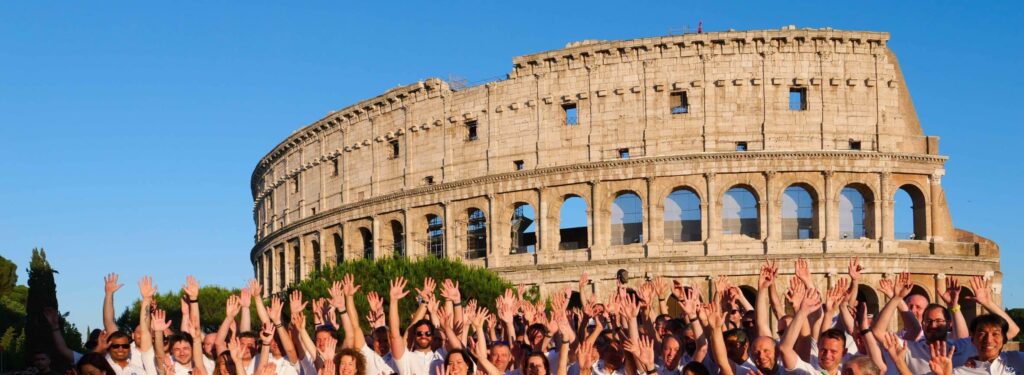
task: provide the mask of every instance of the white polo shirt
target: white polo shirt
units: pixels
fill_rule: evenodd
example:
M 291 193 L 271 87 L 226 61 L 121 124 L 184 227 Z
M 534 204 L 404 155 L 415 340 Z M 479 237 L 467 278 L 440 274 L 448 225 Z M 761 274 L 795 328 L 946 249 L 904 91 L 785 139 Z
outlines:
M 436 367 L 444 364 L 445 357 L 447 353 L 443 348 L 434 351 L 424 351 L 406 350 L 401 358 L 395 361 L 398 369 L 398 373 L 402 375 L 436 375 Z
M 1024 355 L 1019 351 L 1011 351 L 1009 352 L 1003 352 L 991 362 L 987 362 L 981 361 L 975 358 L 969 358 L 963 366 L 954 368 L 953 375 L 976 375 L 989 374 L 993 375 L 1016 374 L 1024 374 Z

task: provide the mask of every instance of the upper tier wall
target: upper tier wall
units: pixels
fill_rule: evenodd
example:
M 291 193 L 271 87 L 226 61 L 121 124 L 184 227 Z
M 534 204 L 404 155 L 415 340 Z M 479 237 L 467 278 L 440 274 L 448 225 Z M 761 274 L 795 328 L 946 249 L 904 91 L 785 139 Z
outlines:
M 449 182 L 509 171 L 590 162 L 619 158 L 623 149 L 633 158 L 736 150 L 740 142 L 750 151 L 809 150 L 849 150 L 857 145 L 864 152 L 937 154 L 937 138 L 923 136 L 894 54 L 886 47 L 888 33 L 823 30 L 787 30 L 708 33 L 588 44 L 515 58 L 509 79 L 456 91 L 437 78 L 399 87 L 336 112 L 292 134 L 261 160 L 251 176 L 257 227 L 276 220 L 287 222 L 349 203 L 431 183 Z M 689 105 L 685 114 L 671 114 L 670 94 L 684 91 Z M 806 110 L 790 110 L 790 90 L 805 90 Z M 576 105 L 579 125 L 567 125 L 563 107 Z M 473 140 L 467 124 L 476 124 L 476 136 Z

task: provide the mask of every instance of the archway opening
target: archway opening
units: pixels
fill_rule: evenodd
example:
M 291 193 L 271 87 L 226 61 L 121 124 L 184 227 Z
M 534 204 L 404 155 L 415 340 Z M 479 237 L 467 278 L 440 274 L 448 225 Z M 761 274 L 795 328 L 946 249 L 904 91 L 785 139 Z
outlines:
M 611 205 L 611 245 L 625 245 L 643 242 L 643 214 L 642 201 L 637 194 L 630 192 L 626 192 L 618 195 Z
M 578 196 L 573 195 L 566 198 L 562 204 L 559 213 L 559 250 L 571 250 L 587 248 L 589 244 L 588 237 L 588 225 L 587 204 L 585 200 Z
M 838 210 L 839 218 L 839 230 L 840 238 L 848 239 L 874 238 L 873 227 L 874 218 L 873 211 L 874 202 L 870 191 L 865 185 L 855 184 L 843 188 L 840 194 L 839 206 Z
M 894 198 L 894 235 L 896 240 L 922 240 L 926 239 L 926 206 L 923 194 L 916 186 L 908 184 L 900 187 L 897 191 Z
M 728 235 L 736 235 L 756 239 L 760 238 L 759 208 L 757 199 L 753 192 L 748 187 L 738 186 L 730 189 L 724 194 L 722 205 L 722 226 L 723 234 Z
M 700 241 L 702 236 L 701 221 L 701 203 L 700 199 L 694 191 L 688 188 L 677 188 L 666 197 L 664 204 L 664 235 L 667 240 L 675 242 Z
M 524 203 L 517 203 L 514 207 L 513 214 L 510 222 L 511 230 L 511 242 L 512 246 L 510 250 L 511 254 L 535 253 L 536 249 L 537 240 L 535 211 L 530 204 Z
M 426 230 L 427 236 L 427 246 L 428 254 L 442 259 L 445 255 L 444 244 L 444 224 L 441 218 L 436 215 L 430 214 L 426 216 L 427 226 Z
M 485 257 L 487 250 L 487 227 L 486 218 L 482 210 L 475 208 L 470 208 L 467 212 L 468 221 L 467 226 L 467 259 L 476 259 Z
M 816 198 L 809 188 L 803 185 L 793 185 L 786 188 L 783 193 L 781 205 L 782 228 L 783 239 L 793 240 L 817 238 L 817 203 Z

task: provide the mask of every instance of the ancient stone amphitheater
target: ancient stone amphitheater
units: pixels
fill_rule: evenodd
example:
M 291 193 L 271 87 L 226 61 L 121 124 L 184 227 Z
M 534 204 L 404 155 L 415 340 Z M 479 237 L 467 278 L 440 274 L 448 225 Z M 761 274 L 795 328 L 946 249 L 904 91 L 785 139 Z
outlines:
M 934 299 L 934 281 L 950 276 L 985 275 L 995 278 L 996 300 L 1001 299 L 998 245 L 980 236 L 954 228 L 941 182 L 947 157 L 940 155 L 938 137 L 924 135 L 887 33 L 785 28 L 777 30 L 715 32 L 615 41 L 582 41 L 557 50 L 516 57 L 506 79 L 470 87 L 433 78 L 394 89 L 337 111 L 291 134 L 258 162 L 251 179 L 256 235 L 249 259 L 268 293 L 279 292 L 326 264 L 356 258 L 444 256 L 491 269 L 515 283 L 538 284 L 543 291 L 575 283 L 581 272 L 588 272 L 599 295 L 613 286 L 616 270 L 626 268 L 635 279 L 661 274 L 706 287 L 714 275 L 729 275 L 750 294 L 756 284 L 757 266 L 767 257 L 783 260 L 782 273 L 793 273 L 791 260 L 806 256 L 821 287 L 845 274 L 848 257 L 859 256 L 867 271 L 859 296 L 874 309 L 886 300 L 875 288 L 878 279 L 909 268 L 920 292 Z

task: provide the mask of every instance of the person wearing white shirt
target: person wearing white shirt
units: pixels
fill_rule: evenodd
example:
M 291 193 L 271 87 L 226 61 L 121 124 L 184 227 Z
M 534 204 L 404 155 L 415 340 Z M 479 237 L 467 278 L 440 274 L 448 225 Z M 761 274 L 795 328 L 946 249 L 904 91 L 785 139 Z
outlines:
M 835 375 L 839 373 L 842 364 L 841 360 L 843 355 L 846 351 L 845 346 L 845 333 L 836 329 L 830 329 L 821 333 L 817 343 L 819 358 L 817 365 L 803 361 L 795 351 L 794 347 L 800 332 L 804 325 L 808 323 L 808 315 L 821 308 L 822 302 L 819 292 L 815 289 L 808 287 L 804 293 L 800 306 L 793 320 L 792 325 L 788 327 L 779 348 L 785 371 L 792 374 L 811 375 L 823 374 L 828 375 Z
M 932 359 L 929 364 L 932 371 L 937 375 L 972 375 L 991 374 L 996 375 L 1024 373 L 1024 355 L 1018 351 L 1002 352 L 1006 340 L 1008 328 L 1008 322 L 1001 317 L 994 314 L 985 314 L 976 318 L 971 323 L 970 329 L 972 342 L 976 349 L 977 355 L 968 358 L 962 366 L 955 366 L 953 360 L 955 353 L 955 349 L 946 347 L 940 343 L 931 347 Z
M 400 375 L 434 375 L 437 366 L 443 364 L 446 352 L 442 349 L 434 350 L 432 345 L 436 332 L 434 325 L 428 320 L 421 319 L 410 326 L 408 331 L 412 338 L 413 344 L 412 348 L 407 348 L 405 339 L 400 328 L 398 301 L 409 293 L 405 289 L 407 282 L 402 276 L 390 282 L 388 320 L 389 326 L 391 351 Z M 457 306 L 461 301 L 451 301 Z

